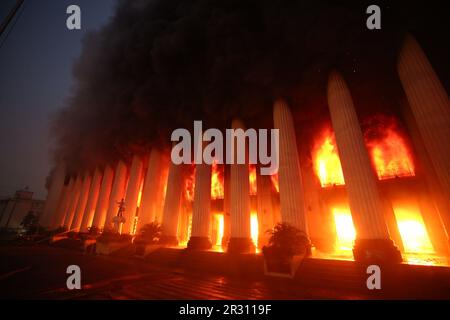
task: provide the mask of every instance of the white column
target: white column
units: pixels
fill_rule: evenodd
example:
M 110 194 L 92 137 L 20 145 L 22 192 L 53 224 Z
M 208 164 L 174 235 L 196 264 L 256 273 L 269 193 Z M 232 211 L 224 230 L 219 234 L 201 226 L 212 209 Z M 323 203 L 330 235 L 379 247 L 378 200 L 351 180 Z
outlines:
M 375 174 L 371 167 L 369 157 L 349 89 L 340 74 L 334 71 L 330 74 L 328 84 L 328 103 L 332 122 L 336 138 L 336 142 L 340 158 L 348 195 L 350 208 L 357 235 L 354 250 L 355 260 L 364 260 L 370 258 L 389 261 L 401 261 L 400 253 L 390 239 L 388 229 L 384 217 L 384 210 L 377 186 Z
M 224 232 L 222 242 L 222 249 L 226 249 L 228 245 L 231 235 L 231 190 L 230 186 L 231 174 L 231 170 L 229 165 L 224 165 L 224 198 L 223 202 L 224 226 Z
M 450 153 L 449 149 L 450 133 L 450 102 L 449 97 L 445 89 L 442 85 L 432 66 L 418 43 L 411 35 L 407 35 L 400 52 L 398 63 L 398 73 L 413 115 L 423 141 L 423 144 L 428 154 L 445 199 L 447 200 L 446 207 L 450 207 Z M 441 212 L 441 216 L 448 233 L 450 233 L 450 212 Z
M 92 177 L 89 172 L 86 172 L 86 173 L 83 180 L 81 191 L 72 223 L 69 229 L 72 230 L 79 232 L 86 206 L 89 195 L 90 187 L 92 181 Z
M 158 192 L 160 187 L 160 181 L 162 178 L 162 165 L 161 152 L 154 147 L 151 151 L 150 156 L 148 162 L 148 166 L 145 178 L 141 201 L 141 206 L 139 212 L 137 232 L 145 225 L 150 223 L 155 222 L 157 209 L 158 206 L 157 201 Z
M 90 188 L 87 202 L 83 216 L 80 229 L 81 232 L 87 232 L 90 227 L 91 227 L 99 195 L 100 187 L 102 179 L 102 173 L 98 167 L 94 173 Z
M 62 226 L 65 215 L 65 213 L 67 209 L 70 196 L 72 183 L 69 181 L 68 185 L 64 185 L 62 190 L 62 194 L 59 201 L 55 216 L 52 220 L 51 225 L 51 229 L 56 229 Z
M 124 213 L 125 221 L 122 229 L 122 233 L 127 234 L 134 234 L 134 222 L 136 214 L 137 207 L 137 203 L 139 195 L 142 178 L 143 162 L 139 156 L 135 155 L 133 158 L 130 171 L 130 176 L 127 188 L 125 199 L 125 209 Z
M 65 216 L 63 226 L 70 230 L 70 227 L 74 218 L 75 213 L 79 197 L 81 192 L 82 182 L 83 180 L 81 175 L 79 175 L 75 178 L 73 188 L 71 192 L 69 203 Z
M 272 194 L 272 185 L 271 176 L 267 175 L 261 175 L 257 167 L 257 204 L 258 226 L 258 247 L 261 247 L 267 244 L 269 236 L 266 231 L 274 227 L 275 223 L 273 217 Z
M 65 179 L 65 166 L 59 163 L 52 175 L 49 189 L 48 194 L 43 213 L 40 219 L 40 224 L 45 227 L 50 227 L 56 214 L 57 207 L 59 203 L 61 197 Z
M 188 248 L 202 250 L 211 248 L 211 243 L 209 233 L 210 229 L 211 215 L 211 172 L 212 168 L 211 165 L 205 164 L 196 164 L 195 183 L 194 198 L 192 222 L 192 227 L 191 236 L 188 244 Z
M 184 182 L 183 165 L 176 165 L 171 160 L 169 170 L 169 176 L 167 180 L 167 186 L 166 197 L 164 201 L 164 206 L 162 224 L 162 237 L 161 241 L 171 245 L 177 245 L 178 241 L 177 237 L 178 231 L 178 220 L 180 213 L 180 209 L 181 197 L 183 192 Z
M 297 147 L 293 118 L 286 102 L 282 100 L 277 100 L 274 105 L 274 128 L 279 129 L 279 174 L 280 206 L 282 222 L 289 224 L 308 234 L 304 204 L 304 192 L 300 168 L 299 157 Z
M 114 171 L 109 165 L 104 168 L 103 176 L 100 188 L 100 192 L 95 210 L 94 218 L 92 226 L 102 229 L 104 227 L 109 204 L 112 186 L 113 181 L 114 177 Z
M 251 238 L 250 211 L 250 193 L 248 156 L 245 164 L 237 164 L 237 138 L 233 136 L 234 142 L 234 163 L 230 165 L 231 174 L 230 179 L 230 212 L 231 216 L 230 221 L 230 239 L 227 250 L 231 253 L 246 253 L 254 251 L 254 245 Z M 232 129 L 245 129 L 243 123 L 239 120 L 234 120 L 232 123 Z M 245 150 L 246 154 L 248 155 L 247 149 Z
M 184 184 L 183 165 L 175 165 L 172 161 L 170 164 L 168 178 L 167 188 L 163 212 L 162 227 L 162 237 L 161 242 L 171 245 L 177 245 L 178 241 L 177 236 L 180 207 L 181 200 Z

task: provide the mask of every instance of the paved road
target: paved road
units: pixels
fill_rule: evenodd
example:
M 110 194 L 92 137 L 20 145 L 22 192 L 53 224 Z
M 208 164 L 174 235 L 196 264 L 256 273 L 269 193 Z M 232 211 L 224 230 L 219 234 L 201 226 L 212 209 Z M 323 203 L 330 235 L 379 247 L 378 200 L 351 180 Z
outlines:
M 128 258 L 117 258 L 87 255 L 64 249 L 45 247 L 0 247 L 0 298 L 15 299 L 29 298 L 34 299 L 175 299 L 350 299 L 366 298 L 364 296 L 324 289 L 312 289 L 302 288 L 284 279 L 271 279 L 259 281 L 228 277 L 212 274 L 205 274 L 187 273 L 182 270 L 172 269 L 163 269 L 138 259 Z M 66 267 L 72 264 L 79 265 L 82 271 L 82 290 L 69 291 L 66 287 Z

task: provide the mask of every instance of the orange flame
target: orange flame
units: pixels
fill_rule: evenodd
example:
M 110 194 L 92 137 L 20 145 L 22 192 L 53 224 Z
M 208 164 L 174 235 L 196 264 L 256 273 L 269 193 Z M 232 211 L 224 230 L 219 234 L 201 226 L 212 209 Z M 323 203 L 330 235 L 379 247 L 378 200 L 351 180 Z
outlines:
M 370 119 L 371 126 L 365 133 L 365 140 L 371 156 L 372 162 L 376 170 L 379 180 L 398 177 L 411 176 L 415 176 L 413 160 L 408 146 L 399 129 L 395 118 L 384 116 L 375 116 Z
M 214 199 L 223 199 L 224 197 L 224 190 L 223 171 L 223 166 L 221 171 L 216 161 L 214 161 L 212 165 L 211 186 L 211 198 Z
M 380 180 L 398 177 L 411 176 L 415 175 L 412 155 L 405 139 L 401 134 L 395 119 L 384 116 L 371 117 L 370 126 L 365 133 L 365 140 L 375 169 Z M 316 142 L 313 149 L 314 169 L 320 181 L 322 187 L 345 184 L 344 178 L 337 148 L 334 135 L 330 128 L 326 128 L 323 134 Z
M 194 200 L 195 180 L 195 166 L 192 166 L 192 169 L 189 175 L 186 177 L 185 182 L 185 199 L 190 202 L 193 202 Z
M 142 180 L 139 190 L 137 202 L 137 207 L 140 207 L 141 205 L 142 198 L 143 188 L 144 181 Z
M 251 238 L 254 245 L 256 249 L 256 252 L 258 252 L 258 242 L 259 232 L 258 219 L 257 212 L 252 210 L 250 218 L 251 234 Z
M 316 142 L 313 151 L 314 169 L 320 181 L 322 187 L 345 184 L 342 169 L 336 145 L 334 134 L 332 133 L 330 128 L 327 128 L 322 135 Z
M 369 119 L 365 125 L 365 140 L 373 165 L 380 180 L 406 176 L 415 176 L 413 160 L 407 141 L 402 134 L 395 118 L 384 116 L 376 116 Z M 393 207 L 399 230 L 404 246 L 406 255 L 417 254 L 416 263 L 425 254 L 435 253 L 429 237 L 420 211 L 413 199 L 407 203 L 394 203 Z M 316 142 L 313 149 L 314 170 L 320 181 L 322 187 L 345 184 L 341 165 L 334 136 L 330 127 L 326 128 L 321 136 Z M 352 247 L 356 234 L 349 208 L 345 206 L 331 208 L 335 223 L 337 239 L 336 248 L 341 254 L 349 251 Z
M 221 252 L 222 246 L 222 242 L 224 234 L 224 216 L 222 213 L 218 213 L 213 215 L 214 219 L 214 228 L 216 232 L 214 246 L 216 246 Z
M 168 168 L 166 167 L 163 172 L 160 183 L 160 188 L 162 184 L 162 191 L 161 195 L 160 202 L 161 207 L 165 206 L 164 205 L 165 200 L 167 191 L 168 181 Z
M 256 171 L 256 166 L 254 165 L 250 165 L 249 168 L 249 175 L 250 191 L 250 195 L 255 195 L 257 194 L 257 190 Z
M 278 192 L 279 194 L 279 179 L 278 172 L 277 174 L 271 175 L 271 180 L 274 187 L 277 193 Z
M 400 234 L 404 247 L 407 262 L 414 264 L 424 264 L 425 261 L 428 264 L 436 264 L 426 256 L 435 253 L 435 251 L 428 234 L 420 211 L 416 203 L 413 201 L 406 203 L 393 203 L 394 212 Z M 349 208 L 345 206 L 331 208 L 335 222 L 337 239 L 336 240 L 336 249 L 339 254 L 344 255 L 352 249 L 356 234 L 351 214 Z
M 343 252 L 352 250 L 356 234 L 349 208 L 347 207 L 336 207 L 331 209 L 332 211 L 336 228 L 336 247 L 339 252 Z
M 393 208 L 397 222 L 399 231 L 404 245 L 405 253 L 433 253 L 435 252 L 430 240 L 420 211 L 417 205 L 412 202 L 406 203 L 394 203 Z

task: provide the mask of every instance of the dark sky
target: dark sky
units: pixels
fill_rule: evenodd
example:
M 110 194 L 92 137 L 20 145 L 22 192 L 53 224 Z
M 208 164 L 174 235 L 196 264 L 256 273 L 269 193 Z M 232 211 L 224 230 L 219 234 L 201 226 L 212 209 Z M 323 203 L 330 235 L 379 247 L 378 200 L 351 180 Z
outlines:
M 45 198 L 45 179 L 50 168 L 49 137 L 48 123 L 53 112 L 62 106 L 72 84 L 72 62 L 80 54 L 82 37 L 88 30 L 97 28 L 107 22 L 113 11 L 115 0 L 26 0 L 17 22 L 6 40 L 3 35 L 0 39 L 0 142 L 1 149 L 0 158 L 0 197 L 13 194 L 16 189 L 28 186 L 35 192 L 35 197 Z M 69 31 L 66 27 L 66 7 L 71 4 L 80 5 L 82 12 L 82 29 L 78 31 Z M 0 17 L 1 21 L 14 4 L 14 0 L 0 0 Z

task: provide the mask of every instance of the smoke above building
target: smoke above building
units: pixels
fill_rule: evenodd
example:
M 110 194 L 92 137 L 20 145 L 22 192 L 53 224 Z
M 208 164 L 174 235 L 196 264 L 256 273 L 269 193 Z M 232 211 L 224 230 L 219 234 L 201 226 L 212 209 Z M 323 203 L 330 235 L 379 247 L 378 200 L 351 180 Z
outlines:
M 290 103 L 295 121 L 300 122 L 328 116 L 325 89 L 330 68 L 338 68 L 350 83 L 359 115 L 369 114 L 373 108 L 396 114 L 398 107 L 396 103 L 402 93 L 400 83 L 395 73 L 396 56 L 404 33 L 409 28 L 419 36 L 427 30 L 416 30 L 412 17 L 391 14 L 401 12 L 401 4 L 384 12 L 382 30 L 371 32 L 365 28 L 365 6 L 346 1 L 336 4 L 327 1 L 213 0 L 142 0 L 138 1 L 118 1 L 115 12 L 109 23 L 99 30 L 93 31 L 84 39 L 82 53 L 73 67 L 75 85 L 64 108 L 55 115 L 52 130 L 57 143 L 53 158 L 66 162 L 68 172 L 78 172 L 82 169 L 91 169 L 120 160 L 130 163 L 133 155 L 148 152 L 151 147 L 169 147 L 171 132 L 177 128 L 191 128 L 194 120 L 202 120 L 205 127 L 228 128 L 235 117 L 242 118 L 248 127 L 270 127 L 272 122 L 272 109 L 274 100 L 281 97 Z M 438 48 L 443 57 L 449 52 L 447 48 Z M 439 24 L 439 15 L 433 19 Z M 423 8 L 409 8 L 417 11 Z

